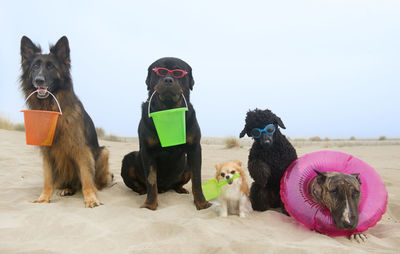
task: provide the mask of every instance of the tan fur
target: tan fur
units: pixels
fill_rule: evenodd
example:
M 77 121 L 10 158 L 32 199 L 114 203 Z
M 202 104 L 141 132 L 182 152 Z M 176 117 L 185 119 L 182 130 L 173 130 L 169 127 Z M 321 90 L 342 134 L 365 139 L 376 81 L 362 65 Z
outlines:
M 244 171 L 241 166 L 242 166 L 242 162 L 236 160 L 234 161 L 229 161 L 219 164 L 215 165 L 216 169 L 216 179 L 219 181 L 225 180 L 224 179 L 221 175 L 222 172 L 230 172 L 234 170 L 239 173 L 242 180 L 240 189 L 242 193 L 246 194 L 244 195 L 249 195 L 249 188 L 246 179 L 246 175 Z
M 107 149 L 103 149 L 100 154 L 95 164 L 96 171 L 95 172 L 95 181 L 97 189 L 101 190 L 102 189 L 108 185 L 112 180 L 112 178 L 110 174 L 109 173 L 109 162 L 108 164 L 109 158 L 109 152 Z
M 149 147 L 151 147 L 155 145 L 159 144 L 159 140 L 155 138 L 149 137 L 146 139 L 146 141 Z
M 150 171 L 148 176 L 147 179 L 149 184 L 155 186 L 155 188 L 153 189 L 148 190 L 148 194 L 144 203 L 141 207 L 142 208 L 147 208 L 151 210 L 156 210 L 158 205 L 158 196 L 157 177 L 157 173 L 155 168 L 154 167 L 150 167 Z M 154 190 L 154 192 L 151 191 Z
M 157 183 L 157 174 L 156 170 L 152 167 L 150 167 L 150 171 L 147 179 L 149 183 L 153 185 Z
M 49 202 L 55 189 L 62 189 L 61 195 L 71 195 L 81 188 L 87 207 L 94 207 L 100 204 L 96 196 L 97 188 L 103 188 L 112 178 L 108 168 L 108 152 L 105 148 L 99 147 L 93 124 L 73 90 L 73 86 L 70 76 L 69 40 L 64 36 L 54 46 L 50 46 L 50 54 L 42 54 L 40 47 L 35 46 L 31 40 L 24 36 L 21 40 L 21 64 L 22 70 L 21 87 L 26 99 L 40 85 L 38 80 L 51 90 L 61 106 L 62 114 L 59 116 L 52 145 L 40 147 L 43 158 L 44 176 L 44 184 L 42 194 L 36 202 Z M 34 110 L 59 111 L 57 104 L 50 95 L 44 97 L 32 95 L 27 102 L 30 109 Z M 36 71 L 31 65 L 35 61 L 41 66 Z M 53 68 L 46 68 L 51 61 Z
M 94 207 L 101 204 L 96 197 L 97 190 L 96 186 L 100 189 L 105 187 L 111 181 L 111 177 L 108 166 L 108 150 L 104 148 L 101 152 L 96 162 L 90 149 L 86 144 L 84 133 L 84 128 L 82 118 L 82 109 L 76 104 L 70 105 L 69 101 L 75 101 L 71 94 L 61 91 L 56 96 L 62 108 L 63 113 L 59 118 L 56 129 L 54 139 L 58 139 L 56 143 L 49 147 L 41 147 L 44 164 L 44 187 L 41 197 L 35 202 L 49 202 L 52 193 L 54 189 L 64 188 L 63 184 L 67 182 L 76 187 L 82 186 L 82 190 L 86 207 Z M 37 100 L 32 100 L 35 105 L 30 106 L 36 108 L 41 106 L 39 99 L 34 98 Z M 66 195 L 73 191 L 68 189 L 63 189 L 62 194 Z M 51 110 L 58 111 L 57 105 L 53 104 Z
M 44 176 L 44 184 L 42 192 L 38 200 L 34 201 L 36 203 L 49 203 L 54 190 L 54 188 L 52 172 L 51 166 L 46 158 L 43 158 Z
M 193 144 L 194 138 L 194 136 L 188 136 L 186 139 L 187 143 L 189 144 Z

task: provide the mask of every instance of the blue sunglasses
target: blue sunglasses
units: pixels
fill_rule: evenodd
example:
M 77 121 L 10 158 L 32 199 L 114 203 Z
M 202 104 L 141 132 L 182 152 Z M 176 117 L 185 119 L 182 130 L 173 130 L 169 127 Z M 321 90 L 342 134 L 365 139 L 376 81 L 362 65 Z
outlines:
M 273 135 L 276 130 L 275 126 L 272 124 L 268 124 L 264 129 L 254 128 L 251 132 L 251 136 L 254 138 L 259 138 L 261 137 L 263 132 L 264 132 L 268 135 Z

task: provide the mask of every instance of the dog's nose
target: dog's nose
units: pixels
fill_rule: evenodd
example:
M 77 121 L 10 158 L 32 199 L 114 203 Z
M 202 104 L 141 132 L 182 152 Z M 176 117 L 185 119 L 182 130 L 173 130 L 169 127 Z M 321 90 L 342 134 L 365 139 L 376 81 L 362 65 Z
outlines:
M 172 77 L 165 77 L 164 80 L 164 84 L 167 85 L 172 85 L 174 80 Z
M 227 174 L 226 179 L 229 180 L 230 178 L 229 174 L 228 176 Z
M 45 83 L 45 80 L 43 76 L 37 76 L 34 81 L 36 83 L 34 84 L 41 85 Z
M 263 133 L 262 137 L 262 141 L 264 145 L 268 145 L 269 146 L 271 145 L 273 140 L 271 139 L 273 138 L 265 133 Z

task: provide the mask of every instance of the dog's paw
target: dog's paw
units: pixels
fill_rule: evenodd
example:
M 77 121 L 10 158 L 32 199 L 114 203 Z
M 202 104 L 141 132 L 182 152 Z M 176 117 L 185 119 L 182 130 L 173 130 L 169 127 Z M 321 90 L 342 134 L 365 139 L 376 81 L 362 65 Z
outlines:
M 43 198 L 39 198 L 39 199 L 32 202 L 33 203 L 50 203 L 50 199 Z
M 246 213 L 244 212 L 240 212 L 239 215 L 241 218 L 245 218 L 246 217 Z
M 212 205 L 211 203 L 207 201 L 201 202 L 196 202 L 195 200 L 195 203 L 197 210 L 207 209 L 208 208 Z
M 356 233 L 351 235 L 350 234 L 349 239 L 353 242 L 361 243 L 366 242 L 367 239 L 367 235 L 363 233 Z
M 38 199 L 32 202 L 35 203 L 50 203 L 51 194 L 46 193 L 42 193 Z
M 85 207 L 88 208 L 93 208 L 99 206 L 104 204 L 98 201 L 85 201 Z
M 71 196 L 75 194 L 75 191 L 74 190 L 69 188 L 66 188 L 62 190 L 60 194 L 62 196 Z
M 142 208 L 146 208 L 150 210 L 156 210 L 158 205 L 157 203 L 151 204 L 145 202 L 141 207 Z
M 104 204 L 102 203 L 98 200 L 96 199 L 98 198 L 92 198 L 88 199 L 85 199 L 85 207 L 88 208 L 93 208 L 99 206 Z

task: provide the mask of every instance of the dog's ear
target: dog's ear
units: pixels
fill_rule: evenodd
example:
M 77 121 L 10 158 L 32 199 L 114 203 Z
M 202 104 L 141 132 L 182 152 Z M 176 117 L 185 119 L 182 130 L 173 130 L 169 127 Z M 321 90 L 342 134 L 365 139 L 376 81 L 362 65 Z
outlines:
M 240 168 L 242 166 L 242 162 L 238 160 L 235 160 L 234 163 L 238 165 Z
M 37 53 L 41 53 L 41 49 L 40 46 L 36 46 L 28 37 L 24 36 L 21 39 L 20 51 L 21 55 L 21 63 L 23 64 L 28 61 Z
M 221 170 L 222 164 L 217 164 L 215 165 L 216 171 L 216 173 L 215 178 L 218 179 L 220 170 Z
M 189 79 L 189 89 L 192 90 L 193 90 L 193 87 L 195 83 L 192 72 L 192 69 L 190 65 L 185 62 L 181 67 L 183 69 L 187 71 L 188 72 L 187 76 Z
M 314 172 L 318 173 L 317 174 L 317 183 L 320 184 L 324 184 L 326 179 L 326 172 L 322 172 L 315 169 L 314 168 Z
M 361 183 L 361 179 L 359 177 L 360 173 L 352 173 L 354 174 L 350 174 L 355 177 L 356 177 L 356 178 L 360 185 Z
M 281 119 L 279 119 L 281 118 L 275 115 L 275 120 L 276 124 L 278 124 L 282 129 L 286 129 L 286 128 Z
M 150 91 L 151 89 L 151 77 L 153 70 L 152 72 L 153 67 L 151 66 L 149 66 L 148 70 L 148 74 L 145 82 L 147 86 L 147 90 Z
M 241 132 L 239 136 L 239 138 L 245 137 L 244 136 L 246 133 L 247 135 L 247 127 L 245 126 L 243 130 Z
M 193 85 L 194 87 L 195 82 L 193 78 L 192 71 L 190 67 L 189 78 L 189 86 L 190 90 L 193 90 Z
M 52 46 L 50 49 L 50 53 L 54 55 L 61 61 L 65 64 L 69 66 L 70 64 L 70 53 L 69 42 L 66 36 L 62 36 L 57 42 L 56 45 Z

